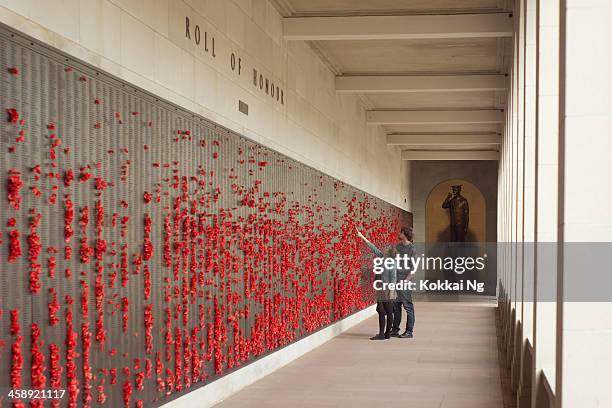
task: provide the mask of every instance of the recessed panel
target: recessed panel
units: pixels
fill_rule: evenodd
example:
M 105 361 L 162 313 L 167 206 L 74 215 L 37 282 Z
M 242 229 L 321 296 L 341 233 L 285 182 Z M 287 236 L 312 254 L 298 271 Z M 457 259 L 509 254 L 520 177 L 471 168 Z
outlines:
M 370 13 L 374 12 L 385 13 L 410 12 L 414 13 L 452 11 L 498 10 L 498 0 L 287 0 L 290 6 L 297 14 L 328 14 L 335 13 L 335 14 L 352 12 L 355 13 Z
M 336 64 L 343 74 L 396 73 L 492 73 L 497 69 L 497 40 L 488 38 L 474 38 L 470 39 L 434 39 L 412 40 L 359 40 L 319 41 L 317 43 L 325 54 Z
M 464 133 L 471 133 L 475 132 L 482 133 L 496 133 L 501 131 L 501 126 L 497 124 L 450 124 L 446 125 L 442 124 L 432 125 L 418 125 L 402 124 L 400 125 L 384 125 L 385 130 L 389 133 L 443 133 L 447 134 Z
M 477 108 L 486 109 L 495 108 L 497 103 L 496 94 L 493 90 L 489 92 L 421 92 L 399 93 L 367 93 L 366 96 L 372 103 L 376 109 L 430 109 L 441 108 L 445 109 L 456 108 Z

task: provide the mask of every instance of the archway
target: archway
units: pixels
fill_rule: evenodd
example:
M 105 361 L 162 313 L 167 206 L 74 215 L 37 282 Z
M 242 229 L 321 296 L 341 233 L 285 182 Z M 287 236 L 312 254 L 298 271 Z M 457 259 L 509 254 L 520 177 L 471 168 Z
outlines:
M 429 257 L 447 258 L 468 257 L 474 258 L 486 256 L 486 202 L 484 196 L 478 187 L 464 179 L 450 179 L 437 184 L 428 194 L 425 211 L 425 241 L 424 252 Z M 461 194 L 467 201 L 469 208 L 469 219 L 467 232 L 464 237 L 465 241 L 457 242 L 451 234 L 450 212 L 449 208 L 443 208 L 443 204 L 451 190 L 451 186 L 461 185 Z M 433 280 L 446 280 L 450 282 L 455 282 L 465 279 L 475 279 L 480 282 L 487 282 L 488 268 L 485 263 L 485 269 L 478 271 L 473 271 L 460 275 L 452 271 L 425 268 L 423 277 Z M 442 293 L 446 296 L 459 296 L 458 292 Z

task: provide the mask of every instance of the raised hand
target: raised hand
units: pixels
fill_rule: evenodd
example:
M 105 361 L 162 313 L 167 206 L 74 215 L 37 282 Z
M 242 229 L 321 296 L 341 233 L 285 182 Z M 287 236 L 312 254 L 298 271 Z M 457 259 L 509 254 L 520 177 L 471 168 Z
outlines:
M 356 228 L 358 227 L 355 227 L 355 230 L 357 234 L 360 238 L 365 239 L 365 238 L 361 232 Z

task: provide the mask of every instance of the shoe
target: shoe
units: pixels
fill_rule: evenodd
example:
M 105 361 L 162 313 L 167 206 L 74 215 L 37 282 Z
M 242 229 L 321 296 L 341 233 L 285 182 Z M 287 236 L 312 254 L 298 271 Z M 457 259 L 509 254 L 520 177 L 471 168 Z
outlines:
M 399 331 L 393 331 L 390 333 L 390 337 L 399 337 L 400 335 Z
M 407 331 L 402 334 L 398 336 L 400 337 L 398 338 L 412 338 L 414 337 L 412 332 L 407 332 Z
M 379 334 L 377 335 L 376 335 L 370 338 L 370 340 L 384 340 L 386 339 L 384 335 Z
M 385 334 L 384 337 L 386 339 L 390 339 L 391 335 L 392 334 Z

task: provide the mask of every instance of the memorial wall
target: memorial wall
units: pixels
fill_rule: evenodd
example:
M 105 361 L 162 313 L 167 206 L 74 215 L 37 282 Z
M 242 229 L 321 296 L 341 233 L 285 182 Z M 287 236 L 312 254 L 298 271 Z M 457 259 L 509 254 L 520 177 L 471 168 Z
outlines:
M 372 276 L 353 228 L 357 227 L 379 245 L 393 241 L 400 226 L 410 224 L 410 214 L 366 193 L 122 81 L 27 38 L 4 31 L 0 38 L 0 99 L 4 115 L 0 129 L 3 196 L 0 205 L 2 241 L 0 255 L 0 388 L 66 390 L 65 398 L 51 400 L 52 406 L 139 406 L 160 403 L 170 396 L 206 383 L 373 303 Z

